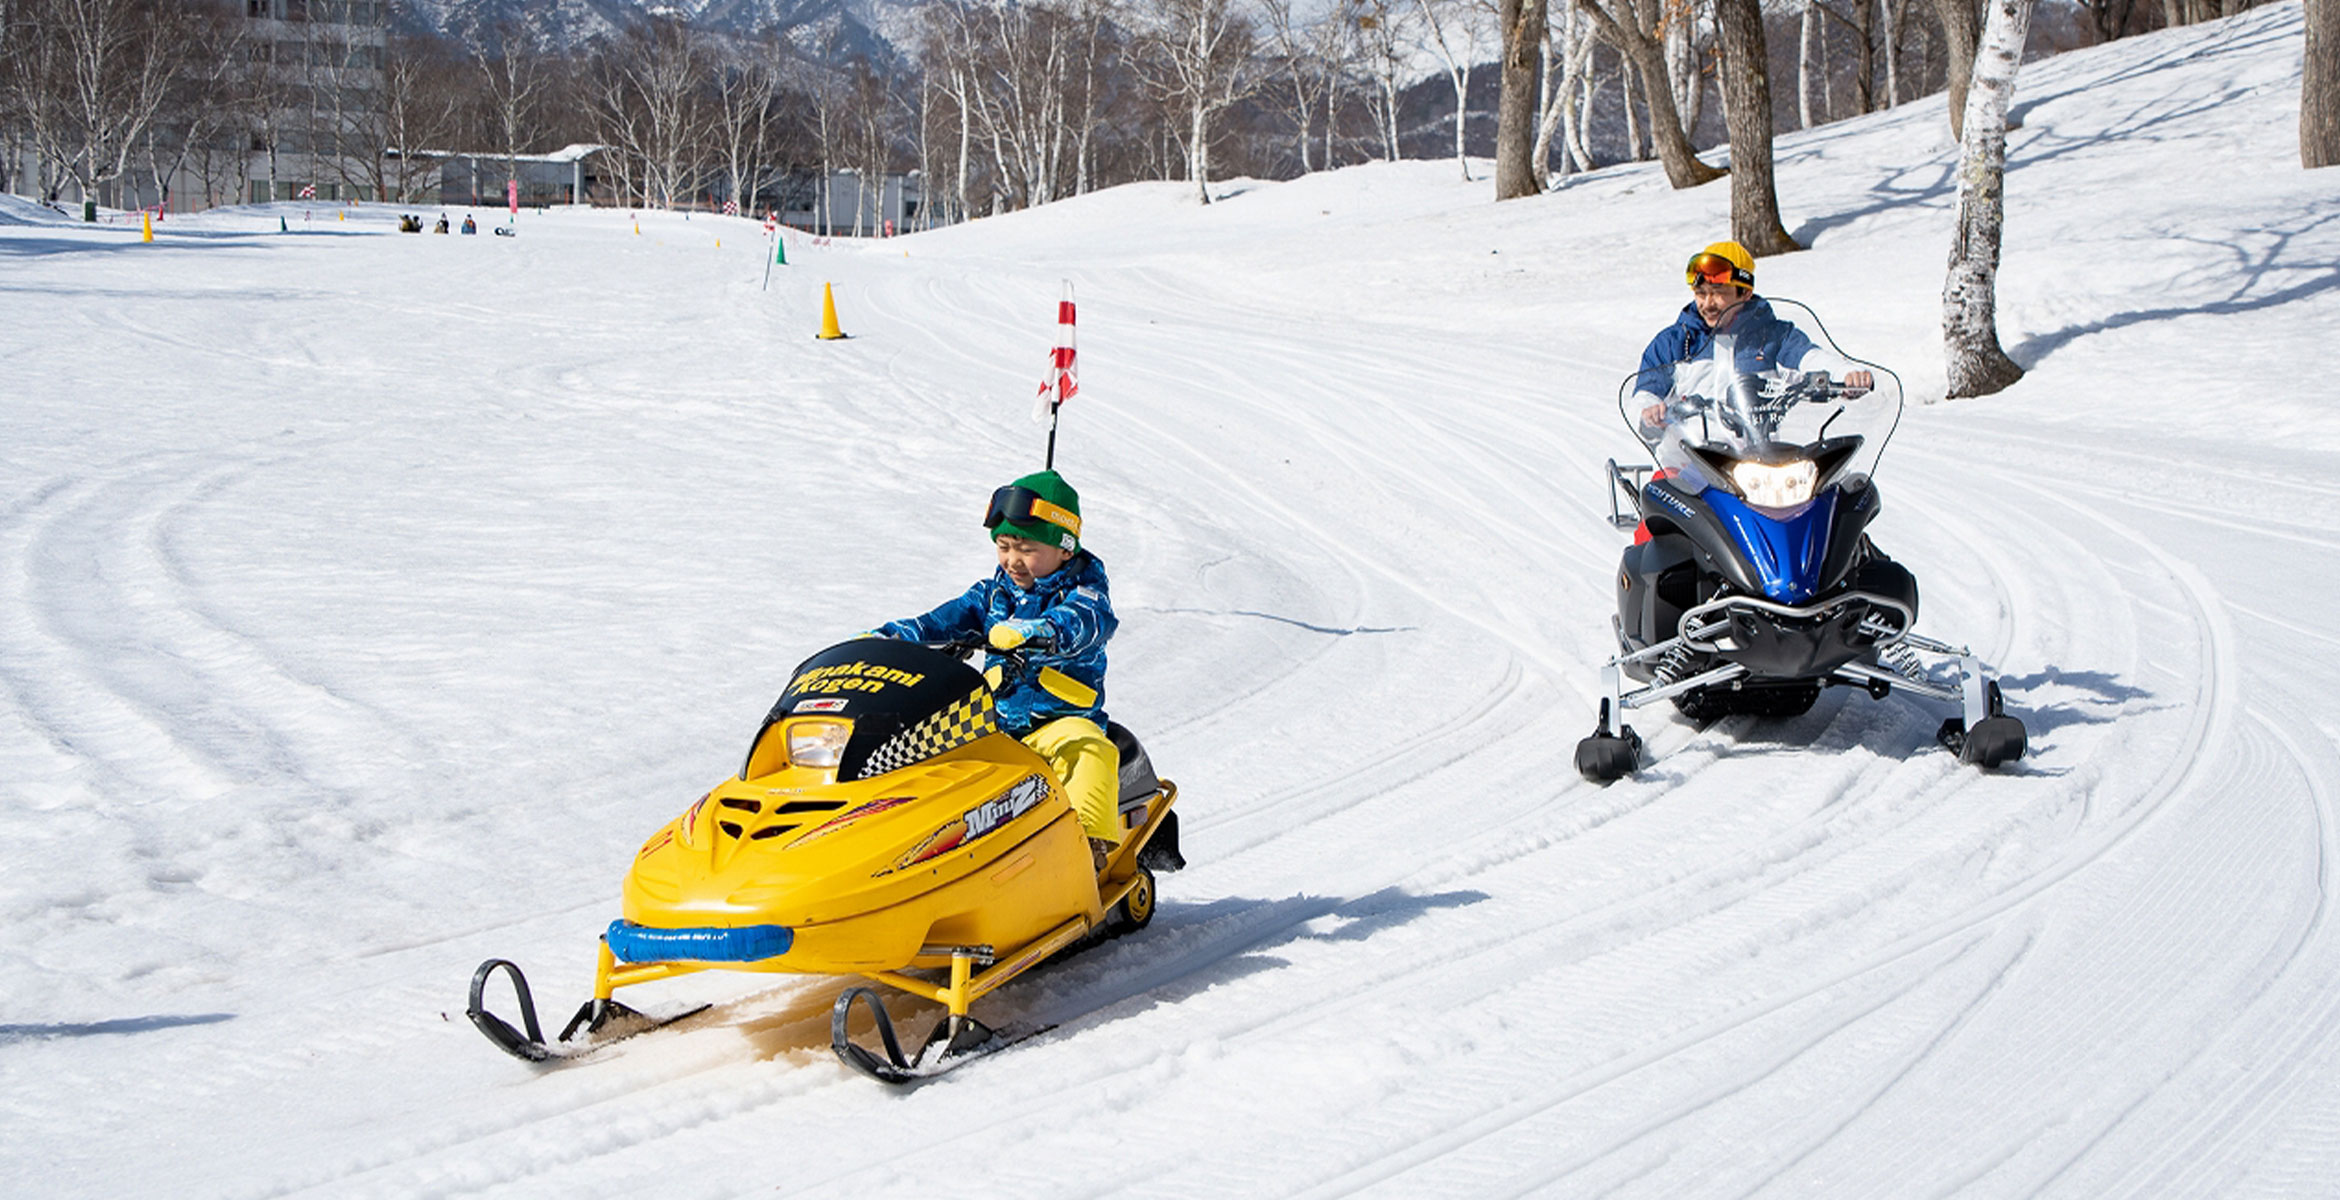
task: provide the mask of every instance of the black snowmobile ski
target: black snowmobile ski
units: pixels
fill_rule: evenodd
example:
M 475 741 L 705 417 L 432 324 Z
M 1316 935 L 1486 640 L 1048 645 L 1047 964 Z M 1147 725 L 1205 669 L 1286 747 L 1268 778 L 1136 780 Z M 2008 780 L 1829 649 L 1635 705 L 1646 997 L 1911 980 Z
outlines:
M 975 1060 L 986 1057 L 1053 1030 L 1054 1024 L 1024 1027 L 1010 1026 L 996 1031 L 971 1017 L 942 1018 L 915 1055 L 905 1056 L 890 1017 L 874 988 L 852 987 L 840 995 L 832 1011 L 832 1049 L 844 1064 L 871 1078 L 895 1086 L 932 1079 Z M 882 1054 L 853 1041 L 847 1033 L 851 1012 L 856 1000 L 865 1000 L 875 1024 Z
M 491 959 L 481 963 L 472 982 L 466 1015 L 491 1042 L 515 1057 L 534 1064 L 547 1065 L 574 1059 L 607 1045 L 655 1030 L 709 1010 L 706 1003 L 668 1016 L 651 1016 L 614 1000 L 596 999 L 584 1003 L 562 1030 L 555 1045 L 545 1041 L 529 987 L 519 967 L 508 960 Z M 499 967 L 510 975 L 519 1005 L 522 1027 L 518 1029 L 486 1008 L 484 988 Z M 568 1045 L 581 1029 L 586 1036 L 582 1041 Z

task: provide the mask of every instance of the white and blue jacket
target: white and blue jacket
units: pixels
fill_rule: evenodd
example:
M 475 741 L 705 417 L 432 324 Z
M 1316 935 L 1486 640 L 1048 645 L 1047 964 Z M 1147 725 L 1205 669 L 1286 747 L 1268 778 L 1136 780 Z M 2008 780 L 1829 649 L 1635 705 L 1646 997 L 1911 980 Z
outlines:
M 1110 603 L 1108 581 L 1100 560 L 1083 550 L 1052 574 L 1035 579 L 1030 589 L 1017 587 L 1003 567 L 954 598 L 919 616 L 888 622 L 875 631 L 886 637 L 932 644 L 964 639 L 983 640 L 994 623 L 1014 619 L 1041 619 L 1051 627 L 1054 643 L 1045 649 L 1029 647 L 1024 655 L 1033 670 L 994 695 L 1000 727 L 1019 737 L 1052 720 L 1069 716 L 1085 717 L 1103 727 L 1107 720 L 1104 710 L 1105 645 L 1119 625 Z M 986 671 L 1004 664 L 1001 655 L 987 652 Z

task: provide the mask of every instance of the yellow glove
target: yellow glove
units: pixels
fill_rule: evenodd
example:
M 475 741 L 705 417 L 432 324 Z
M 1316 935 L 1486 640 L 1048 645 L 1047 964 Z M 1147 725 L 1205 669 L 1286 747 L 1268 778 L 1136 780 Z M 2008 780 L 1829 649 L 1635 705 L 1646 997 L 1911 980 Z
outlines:
M 1046 622 L 1038 620 L 1019 619 L 996 623 L 989 629 L 988 642 L 993 648 L 1001 650 L 1014 650 L 1033 640 L 1048 640 L 1053 634 Z

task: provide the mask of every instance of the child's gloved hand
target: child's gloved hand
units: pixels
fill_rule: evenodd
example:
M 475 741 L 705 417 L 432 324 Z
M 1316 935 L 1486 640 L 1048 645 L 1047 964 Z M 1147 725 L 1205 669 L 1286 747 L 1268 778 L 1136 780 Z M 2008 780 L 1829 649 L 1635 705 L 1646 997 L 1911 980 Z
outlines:
M 1053 639 L 1053 631 L 1046 621 L 1035 619 L 1016 619 L 999 622 L 991 626 L 988 635 L 989 644 L 994 648 L 1002 650 L 1012 650 L 1023 646 L 1028 642 L 1045 642 Z

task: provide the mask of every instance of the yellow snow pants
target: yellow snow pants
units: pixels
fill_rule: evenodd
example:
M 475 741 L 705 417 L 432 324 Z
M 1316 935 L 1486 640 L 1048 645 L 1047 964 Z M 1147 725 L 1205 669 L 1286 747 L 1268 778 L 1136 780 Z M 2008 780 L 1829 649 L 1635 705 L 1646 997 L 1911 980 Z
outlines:
M 1118 806 L 1119 752 L 1102 729 L 1094 722 L 1082 717 L 1061 717 L 1036 728 L 1020 740 L 1050 762 L 1088 836 L 1116 846 L 1124 839 Z

